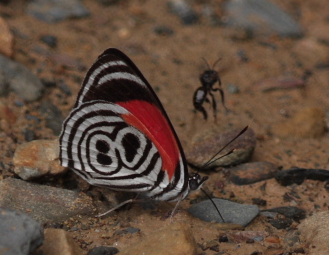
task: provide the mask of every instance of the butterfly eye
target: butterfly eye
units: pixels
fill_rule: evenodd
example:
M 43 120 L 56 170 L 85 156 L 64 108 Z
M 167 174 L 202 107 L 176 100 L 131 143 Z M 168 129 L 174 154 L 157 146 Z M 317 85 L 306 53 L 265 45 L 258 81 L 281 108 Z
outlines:
M 209 177 L 205 176 L 201 178 L 201 176 L 197 173 L 193 174 L 195 175 L 189 177 L 189 186 L 190 190 L 198 190 L 202 185 L 208 178 Z

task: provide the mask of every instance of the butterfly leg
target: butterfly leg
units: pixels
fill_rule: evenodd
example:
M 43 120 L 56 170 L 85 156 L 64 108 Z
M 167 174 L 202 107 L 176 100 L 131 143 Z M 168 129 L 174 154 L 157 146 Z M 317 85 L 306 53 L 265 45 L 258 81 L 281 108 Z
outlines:
M 179 206 L 183 199 L 183 195 L 182 197 L 181 195 L 175 206 L 170 215 L 170 222 L 172 222 L 173 221 L 173 217 L 175 214 Z
M 145 201 L 145 199 L 138 199 L 136 198 L 140 195 L 138 193 L 133 199 L 129 199 L 119 204 L 113 208 L 108 211 L 105 212 L 105 213 L 95 216 L 97 217 L 101 217 L 106 215 L 116 210 L 125 205 L 130 203 L 134 203 L 138 202 Z

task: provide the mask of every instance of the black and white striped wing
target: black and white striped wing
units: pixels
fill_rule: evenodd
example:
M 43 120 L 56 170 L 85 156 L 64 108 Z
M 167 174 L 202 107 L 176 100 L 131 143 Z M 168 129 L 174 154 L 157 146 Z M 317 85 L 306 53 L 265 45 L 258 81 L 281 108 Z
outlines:
M 149 84 L 135 65 L 127 56 L 117 49 L 108 49 L 101 55 L 89 70 L 84 80 L 73 110 L 64 122 L 62 132 L 60 136 L 60 159 L 63 166 L 71 168 L 79 175 L 93 185 L 104 186 L 117 190 L 140 192 L 144 192 L 149 196 L 158 200 L 176 200 L 188 193 L 188 177 L 185 157 L 176 134 L 159 100 Z

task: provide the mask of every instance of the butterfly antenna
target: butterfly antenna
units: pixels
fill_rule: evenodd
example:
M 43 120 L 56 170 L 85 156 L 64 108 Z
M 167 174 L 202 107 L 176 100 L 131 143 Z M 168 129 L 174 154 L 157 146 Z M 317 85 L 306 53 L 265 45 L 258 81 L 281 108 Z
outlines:
M 206 167 L 210 165 L 214 162 L 234 152 L 235 149 L 233 149 L 221 156 L 217 158 L 215 157 L 219 154 L 233 142 L 245 132 L 250 127 L 248 126 L 247 126 L 244 128 L 231 140 L 223 147 L 211 158 L 202 166 L 201 170 L 206 168 Z
M 214 202 L 213 200 L 208 193 L 204 192 L 206 191 L 201 188 L 201 190 L 208 198 L 209 199 L 216 209 L 220 217 L 224 224 L 225 222 L 225 221 L 220 212 L 217 206 Z
M 220 153 L 229 145 L 245 132 L 250 127 L 248 126 L 247 126 L 244 128 L 230 141 L 222 148 L 206 163 L 203 166 L 198 172 L 211 164 L 216 161 L 228 155 L 229 155 L 235 151 L 235 149 L 233 149 L 221 156 L 217 158 L 214 158 Z M 207 193 L 201 188 L 200 188 L 201 190 L 208 198 L 214 206 L 220 217 L 223 222 L 224 224 L 225 222 L 225 221 L 220 212 L 217 206 L 213 200 L 208 193 Z

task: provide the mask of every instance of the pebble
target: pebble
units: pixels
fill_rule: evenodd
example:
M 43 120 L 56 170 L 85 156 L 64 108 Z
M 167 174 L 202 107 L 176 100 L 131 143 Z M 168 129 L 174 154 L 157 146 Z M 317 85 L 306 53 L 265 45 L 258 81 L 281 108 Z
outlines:
M 324 181 L 328 181 L 329 179 L 329 170 L 321 169 L 310 169 L 296 168 L 292 168 L 290 169 L 281 171 L 276 174 L 275 178 L 281 185 L 286 186 L 290 185 L 294 183 L 298 184 L 299 185 L 303 183 L 307 179 L 311 180 Z
M 197 255 L 197 245 L 189 226 L 185 224 L 178 222 L 174 222 L 170 224 L 167 224 L 164 228 L 160 229 L 156 229 L 153 233 L 145 237 L 129 247 L 123 249 L 117 254 L 124 255 L 138 255 L 142 254 L 163 255 L 173 254 L 186 255 Z
M 14 37 L 10 30 L 10 29 L 6 21 L 1 17 L 0 18 L 0 53 L 8 57 L 13 57 L 14 52 L 13 48 L 14 44 Z
M 270 209 L 262 210 L 262 212 L 271 212 L 278 213 L 285 216 L 287 218 L 289 218 L 297 222 L 299 222 L 304 219 L 306 218 L 306 211 L 303 209 L 297 207 L 291 206 L 287 206 L 283 207 L 279 207 Z
M 84 71 L 86 70 L 86 66 L 79 60 L 73 57 L 66 54 L 62 54 L 57 52 L 51 51 L 38 45 L 34 46 L 32 50 L 38 54 L 48 58 L 48 59 L 56 64 L 68 69 L 78 70 L 80 71 Z
M 289 76 L 280 76 L 282 77 L 277 77 L 265 79 L 260 81 L 256 84 L 255 83 L 254 90 L 257 91 L 266 92 L 275 90 L 284 89 L 304 88 L 305 86 L 305 82 L 303 79 Z
M 227 21 L 226 25 L 241 28 L 261 34 L 269 35 L 274 34 L 278 34 L 279 36 L 300 37 L 303 33 L 301 26 L 287 13 L 282 10 L 276 5 L 273 2 L 265 0 L 231 0 L 226 3 L 225 7 Z
M 269 219 L 268 222 L 269 223 L 274 227 L 277 229 L 286 229 L 290 227 L 293 221 L 291 219 L 287 218 L 283 218 L 281 219 Z
M 246 185 L 273 178 L 278 171 L 279 171 L 279 167 L 272 163 L 268 162 L 253 162 L 251 163 L 247 163 L 236 166 L 228 169 L 230 173 L 228 179 L 232 182 L 237 185 Z
M 228 93 L 232 94 L 236 94 L 240 93 L 240 89 L 237 85 L 233 84 L 227 84 L 226 89 L 228 92 Z
M 119 251 L 117 248 L 113 247 L 101 246 L 97 246 L 99 247 L 96 247 L 89 251 L 87 255 L 114 255 L 120 252 Z
M 39 222 L 44 223 L 59 223 L 77 215 L 94 215 L 94 207 L 91 198 L 83 193 L 64 189 L 29 183 L 18 179 L 8 178 L 0 181 L 0 207 L 2 207 L 23 212 L 27 214 Z
M 259 208 L 254 205 L 249 205 L 236 203 L 231 201 L 217 198 L 212 198 L 213 202 L 215 203 L 221 214 L 226 224 L 227 223 L 233 223 L 238 224 L 245 227 L 259 214 Z M 205 200 L 190 207 L 187 211 L 195 217 L 207 222 L 215 221 L 218 223 L 223 223 L 223 222 L 218 213 L 216 209 L 210 200 Z
M 40 38 L 40 40 L 52 48 L 56 48 L 57 46 L 57 37 L 52 35 L 48 35 L 48 34 L 46 35 L 42 35 Z
M 59 156 L 59 145 L 58 138 L 54 140 L 36 140 L 26 143 L 19 145 L 16 149 L 13 159 L 13 163 L 15 167 L 14 172 L 24 180 L 29 180 L 37 178 L 49 174 L 53 175 L 61 173 L 67 170 L 60 165 Z
M 8 82 L 5 74 L 1 69 L 0 71 L 0 96 L 7 96 L 9 91 L 9 82 Z
M 170 36 L 174 34 L 174 30 L 171 27 L 163 25 L 158 25 L 160 26 L 157 26 L 153 28 L 153 32 L 159 35 L 164 36 Z
M 329 57 L 328 46 L 322 43 L 317 39 L 319 38 L 312 38 L 308 37 L 297 41 L 292 49 L 292 54 L 297 54 L 301 62 L 305 67 L 309 68 L 313 68 L 313 67 L 322 63 L 328 63 L 329 59 Z
M 300 236 L 303 242 L 305 242 L 305 247 L 309 247 L 307 254 L 312 255 L 325 254 L 329 254 L 329 245 L 328 247 L 329 239 L 329 211 L 322 211 L 324 212 L 319 212 L 306 219 L 297 227 L 300 232 Z
M 32 252 L 43 243 L 43 229 L 42 225 L 30 217 L 25 214 L 18 212 L 6 209 L 0 208 L 0 254 L 5 255 L 28 255 Z
M 298 138 L 319 138 L 325 133 L 326 129 L 325 123 L 324 121 L 325 113 L 322 109 L 313 107 L 309 107 L 302 110 L 296 113 L 294 117 L 290 118 L 286 121 L 281 123 L 274 124 L 271 128 L 271 132 L 276 136 L 283 138 L 295 137 Z
M 31 142 L 29 141 L 35 140 L 36 135 L 34 131 L 35 130 L 25 129 L 24 128 L 23 132 L 26 142 Z
M 53 104 L 48 101 L 44 101 L 41 103 L 40 110 L 41 114 L 45 117 L 46 125 L 46 127 L 51 129 L 52 130 L 53 130 L 54 135 L 59 136 L 59 135 L 61 132 L 62 128 L 62 124 L 64 120 L 64 119 L 60 110 Z
M 12 60 L 0 54 L 0 69 L 4 75 L 9 85 L 9 89 L 14 92 L 24 100 L 29 102 L 36 101 L 41 95 L 43 90 L 43 86 L 40 80 L 27 68 L 23 65 Z M 21 85 L 24 84 L 24 86 Z
M 206 241 L 206 242 L 202 244 L 202 250 L 204 251 L 208 249 L 214 251 L 219 252 L 219 242 L 216 240 L 209 240 L 211 241 Z
M 26 9 L 26 13 L 31 16 L 39 20 L 44 21 L 50 23 L 54 23 L 70 18 L 80 18 L 89 16 L 89 12 L 80 1 L 76 0 L 34 0 L 28 2 Z
M 235 232 L 230 232 L 226 235 L 228 239 L 229 242 L 236 243 L 241 243 L 246 242 L 246 241 L 251 239 L 255 241 L 260 241 L 264 240 L 268 235 L 269 237 L 269 233 L 265 231 L 233 231 Z
M 191 144 L 186 151 L 186 157 L 188 162 L 195 167 L 200 168 L 204 166 L 209 160 L 212 156 L 222 148 L 236 136 L 243 129 L 235 129 L 228 132 L 222 133 L 216 128 L 212 128 L 196 134 L 191 140 Z M 256 145 L 256 139 L 254 131 L 249 127 L 246 132 L 241 135 L 224 150 L 218 157 L 234 149 L 236 150 L 229 155 L 217 160 L 205 169 L 213 168 L 223 166 L 235 165 L 246 161 L 250 158 L 253 151 Z
M 168 5 L 171 12 L 177 15 L 180 19 L 183 25 L 192 25 L 198 22 L 198 16 L 187 1 L 183 0 L 172 0 L 168 2 Z
M 0 119 L 6 121 L 9 125 L 13 125 L 16 121 L 17 120 L 17 116 L 14 113 L 6 104 L 1 101 L 0 102 Z
M 47 228 L 44 232 L 45 240 L 43 245 L 37 250 L 37 254 L 54 255 L 78 255 L 85 254 L 85 252 L 81 249 L 76 241 L 74 241 L 72 237 L 65 231 L 61 229 L 57 229 Z
M 109 6 L 114 5 L 120 2 L 120 0 L 98 0 L 99 3 L 105 6 Z

